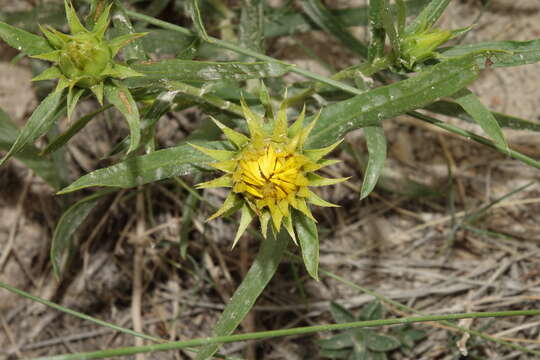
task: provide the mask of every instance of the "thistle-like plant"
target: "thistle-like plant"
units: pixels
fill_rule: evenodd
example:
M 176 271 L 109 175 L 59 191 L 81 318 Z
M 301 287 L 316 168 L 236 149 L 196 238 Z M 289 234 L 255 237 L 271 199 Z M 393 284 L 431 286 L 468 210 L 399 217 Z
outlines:
M 122 79 L 142 75 L 128 67 L 115 62 L 114 59 L 120 49 L 132 41 L 146 34 L 143 33 L 126 34 L 108 40 L 104 37 L 109 25 L 109 16 L 112 4 L 106 7 L 97 19 L 90 31 L 80 21 L 70 0 L 64 0 L 66 16 L 71 34 L 64 34 L 51 27 L 39 27 L 50 45 L 55 50 L 32 56 L 36 58 L 52 62 L 55 64 L 32 79 L 35 81 L 42 80 L 59 79 L 55 91 L 61 91 L 66 88 L 69 90 L 67 100 L 68 119 L 73 110 L 84 89 L 90 89 L 95 95 L 101 105 L 103 101 L 105 81 L 109 78 L 118 78 Z
M 325 160 L 324 156 L 333 150 L 341 141 L 320 149 L 305 149 L 304 144 L 317 121 L 318 115 L 306 126 L 304 122 L 305 116 L 305 108 L 289 128 L 287 118 L 287 100 L 283 101 L 275 117 L 271 116 L 266 123 L 260 115 L 250 109 L 242 99 L 241 104 L 249 131 L 250 137 L 231 129 L 214 119 L 235 150 L 224 150 L 208 149 L 192 143 L 194 147 L 217 161 L 208 165 L 226 173 L 222 177 L 196 185 L 200 188 L 229 187 L 231 190 L 220 209 L 211 216 L 208 221 L 235 209 L 241 208 L 240 224 L 233 245 L 238 241 L 255 215 L 259 217 L 263 236 L 266 237 L 270 220 L 272 220 L 272 230 L 278 232 L 284 226 L 294 241 L 296 240 L 293 224 L 293 209 L 315 221 L 308 204 L 329 207 L 337 206 L 322 199 L 312 191 L 310 187 L 330 185 L 344 181 L 348 178 L 325 178 L 314 172 L 337 161 Z

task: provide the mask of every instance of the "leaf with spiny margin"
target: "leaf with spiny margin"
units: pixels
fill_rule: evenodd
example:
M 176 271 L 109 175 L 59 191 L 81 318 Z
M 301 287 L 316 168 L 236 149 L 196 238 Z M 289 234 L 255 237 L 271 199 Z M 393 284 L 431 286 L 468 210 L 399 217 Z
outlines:
M 218 217 L 223 215 L 233 209 L 237 207 L 241 202 L 241 201 L 235 193 L 231 192 L 230 191 L 224 202 L 220 208 L 207 219 L 206 218 L 205 222 L 208 222 Z
M 293 220 L 301 250 L 304 263 L 307 271 L 312 278 L 319 281 L 318 273 L 319 259 L 319 243 L 317 227 L 314 221 L 298 211 L 293 211 L 294 220 Z
M 36 76 L 32 78 L 32 81 L 36 81 L 49 80 L 57 79 L 63 76 L 64 76 L 57 67 L 53 66 L 48 68 Z
M 251 110 L 247 105 L 244 99 L 242 97 L 241 101 L 241 105 L 248 127 L 251 137 L 255 142 L 255 139 L 262 139 L 264 134 L 262 126 L 263 125 L 261 117 L 257 114 L 251 111 Z
M 387 142 L 382 126 L 369 126 L 364 128 L 364 132 L 366 140 L 368 152 L 368 160 L 362 185 L 360 199 L 367 197 L 373 190 L 383 170 L 387 154 Z
M 270 119 L 274 119 L 274 112 L 270 95 L 266 86 L 262 80 L 260 83 L 259 99 L 265 108 L 266 112 L 266 117 Z
M 4 40 L 8 45 L 26 54 L 31 56 L 52 51 L 53 49 L 49 44 L 46 39 L 0 21 L 0 39 Z
M 303 128 L 304 127 L 305 111 L 306 109 L 304 104 L 302 111 L 301 112 L 293 124 L 289 127 L 288 132 L 288 136 L 292 138 L 298 135 Z
M 118 190 L 116 189 L 105 189 L 84 198 L 71 205 L 62 215 L 55 228 L 51 245 L 50 256 L 53 267 L 54 274 L 58 280 L 60 278 L 60 270 L 63 256 L 72 246 L 73 235 L 82 223 L 88 216 L 98 203 L 101 198 Z
M 284 230 L 275 236 L 271 235 L 269 239 L 262 241 L 260 249 L 251 267 L 244 278 L 242 282 L 226 306 L 213 330 L 214 336 L 226 336 L 231 334 L 238 326 L 252 308 L 260 295 L 274 275 L 290 241 L 289 235 Z M 219 345 L 211 344 L 202 347 L 196 356 L 196 360 L 205 360 L 211 358 L 214 353 L 218 350 Z
M 140 127 L 140 119 L 137 105 L 130 92 L 123 84 L 117 81 L 113 81 L 112 84 L 107 83 L 104 87 L 104 92 L 105 98 L 119 110 L 124 116 L 128 124 L 130 131 L 130 145 L 127 152 L 128 154 L 135 150 L 139 146 L 141 134 Z
M 460 106 L 461 105 L 466 112 L 473 117 L 473 118 L 490 137 L 499 145 L 506 147 L 508 146 L 501 129 L 493 114 L 486 108 L 475 94 L 466 89 L 463 89 L 452 96 Z
M 19 134 L 15 142 L 4 157 L 0 161 L 0 166 L 10 157 L 23 149 L 28 144 L 32 143 L 47 132 L 65 109 L 65 106 L 60 106 L 63 93 L 61 92 L 52 92 L 44 99 L 34 111 Z
M 248 225 L 250 224 L 254 216 L 254 213 L 245 202 L 241 209 L 241 216 L 240 221 L 235 238 L 232 245 L 232 248 L 234 248 L 236 244 L 247 229 Z
M 222 123 L 218 120 L 211 116 L 212 121 L 216 124 L 225 135 L 229 141 L 230 141 L 239 149 L 246 145 L 249 141 L 249 138 L 243 134 L 232 129 L 228 127 Z
M 104 35 L 108 28 L 110 23 L 109 14 L 110 16 L 110 11 L 113 5 L 111 2 L 103 11 L 102 11 L 97 20 L 94 24 L 91 31 L 95 33 L 97 38 L 99 39 L 103 39 Z

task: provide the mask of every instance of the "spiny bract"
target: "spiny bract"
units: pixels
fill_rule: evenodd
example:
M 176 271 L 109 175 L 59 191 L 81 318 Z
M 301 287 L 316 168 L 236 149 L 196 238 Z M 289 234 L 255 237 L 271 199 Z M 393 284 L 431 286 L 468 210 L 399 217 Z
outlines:
M 227 187 L 232 188 L 220 209 L 210 217 L 208 221 L 235 209 L 241 208 L 240 224 L 232 246 L 235 245 L 255 215 L 259 217 L 263 236 L 266 237 L 269 221 L 272 220 L 272 227 L 278 233 L 283 224 L 295 242 L 296 238 L 293 226 L 293 209 L 297 210 L 303 215 L 315 221 L 307 203 L 322 206 L 336 206 L 322 199 L 309 189 L 309 187 L 336 184 L 348 178 L 323 178 L 314 172 L 337 161 L 331 160 L 323 160 L 324 156 L 333 150 L 342 140 L 322 149 L 304 149 L 304 144 L 317 121 L 318 115 L 308 125 L 304 126 L 305 108 L 293 124 L 289 128 L 286 115 L 287 101 L 283 101 L 277 114 L 266 124 L 261 116 L 250 110 L 245 101 L 240 100 L 249 131 L 250 137 L 236 131 L 213 119 L 234 147 L 235 151 L 211 149 L 192 144 L 197 149 L 217 161 L 209 165 L 226 173 L 222 176 L 216 179 L 198 184 L 197 188 Z

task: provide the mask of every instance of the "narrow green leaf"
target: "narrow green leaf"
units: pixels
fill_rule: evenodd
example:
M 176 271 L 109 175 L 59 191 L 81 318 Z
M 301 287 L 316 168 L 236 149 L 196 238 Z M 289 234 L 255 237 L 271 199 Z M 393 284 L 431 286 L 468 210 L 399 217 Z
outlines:
M 384 50 L 385 38 L 386 34 L 384 28 L 382 20 L 382 12 L 385 11 L 385 0 L 369 0 L 369 12 L 368 14 L 369 20 L 368 24 L 371 35 L 369 44 L 368 49 L 368 61 L 371 63 L 376 59 L 384 56 Z
M 428 29 L 435 24 L 435 23 L 440 17 L 450 2 L 450 0 L 432 0 L 411 23 L 407 26 L 405 30 L 407 34 L 411 34 L 419 32 Z
M 254 213 L 245 202 L 241 209 L 241 216 L 237 232 L 233 241 L 232 247 L 233 249 L 241 237 L 247 229 L 247 228 L 251 222 L 254 216 Z
M 61 190 L 58 194 L 64 194 L 84 188 L 94 186 L 102 186 L 128 188 L 176 176 L 182 176 L 195 171 L 199 171 L 204 164 L 212 161 L 211 158 L 205 155 L 186 143 L 179 146 L 156 151 L 146 155 L 134 157 L 106 168 L 96 170 L 81 177 L 67 187 Z M 205 147 L 223 148 L 224 143 L 220 142 L 199 143 Z
M 141 134 L 139 113 L 137 105 L 130 92 L 123 84 L 115 80 L 112 84 L 105 84 L 104 94 L 107 100 L 117 108 L 124 116 L 129 126 L 130 132 L 130 145 L 127 152 L 128 154 L 135 150 L 139 146 Z
M 155 62 L 148 62 L 132 64 L 130 68 L 146 76 L 126 80 L 127 86 L 134 86 L 155 85 L 156 81 L 168 80 L 189 81 L 200 81 L 239 80 L 253 79 L 282 76 L 288 72 L 291 67 L 277 62 L 210 62 L 175 59 L 167 59 Z
M 477 54 L 477 63 L 480 68 L 491 68 L 517 66 L 534 63 L 540 61 L 540 38 L 528 41 L 498 41 L 452 46 L 441 52 L 444 57 L 457 57 L 472 54 Z
M 50 256 L 55 276 L 59 279 L 61 269 L 62 259 L 67 250 L 71 247 L 74 233 L 95 207 L 100 199 L 104 196 L 117 191 L 116 189 L 106 189 L 81 199 L 69 207 L 63 214 L 56 226 L 53 236 L 51 245 Z
M 364 132 L 366 140 L 368 152 L 368 160 L 362 185 L 360 200 L 368 196 L 374 188 L 382 172 L 387 153 L 387 143 L 383 128 L 379 126 L 369 126 L 364 128 Z
M 261 243 L 261 247 L 251 267 L 238 288 L 226 306 L 218 322 L 214 328 L 213 332 L 215 336 L 224 336 L 232 333 L 249 312 L 254 305 L 257 299 L 274 275 L 288 245 L 290 241 L 289 236 L 284 229 L 276 236 L 272 235 Z M 209 359 L 218 349 L 219 345 L 212 344 L 202 347 L 196 357 L 196 360 L 202 360 Z
M 33 170 L 35 174 L 41 177 L 55 189 L 58 189 L 61 185 L 61 180 L 55 167 L 53 162 L 50 159 L 42 157 L 38 155 L 39 151 L 33 144 L 26 144 L 14 157 L 21 161 L 31 169 Z M 7 150 L 11 148 L 18 136 L 18 130 L 14 123 L 10 119 L 8 115 L 0 109 L 0 149 Z
M 319 252 L 319 243 L 317 227 L 314 221 L 298 211 L 294 210 L 293 213 L 293 221 L 297 236 L 302 252 L 302 257 L 307 271 L 313 279 L 318 280 Z
M 347 348 L 351 348 L 354 344 L 353 338 L 351 332 L 345 332 L 334 336 L 330 338 L 321 340 L 318 342 L 321 348 L 327 350 L 338 350 Z M 355 321 L 354 317 L 351 321 Z
M 0 161 L 0 166 L 11 156 L 22 150 L 26 145 L 34 142 L 38 138 L 46 133 L 57 119 L 60 117 L 65 110 L 65 106 L 59 107 L 62 97 L 62 92 L 53 92 L 48 95 L 39 105 L 34 111 L 19 134 L 15 142 L 8 152 Z
M 189 13 L 195 26 L 196 32 L 204 41 L 209 42 L 209 38 L 205 29 L 202 19 L 199 6 L 199 0 L 187 0 L 186 5 Z
M 465 112 L 461 106 L 453 102 L 444 100 L 440 100 L 425 107 L 428 110 L 437 113 L 458 118 L 470 122 L 474 122 L 474 119 L 466 112 Z M 540 132 L 540 123 L 533 122 L 528 120 L 497 112 L 491 111 L 500 126 L 503 127 L 519 130 L 530 130 Z
M 366 46 L 354 37 L 341 21 L 336 17 L 324 6 L 320 0 L 306 0 L 301 2 L 303 9 L 310 19 L 323 29 L 334 36 L 350 49 L 366 59 L 369 51 Z
M 54 50 L 49 44 L 46 39 L 0 21 L 0 38 L 12 47 L 29 55 L 35 55 L 50 52 Z
M 467 89 L 463 89 L 453 96 L 457 103 L 461 105 L 466 112 L 473 117 L 473 118 L 492 139 L 499 145 L 507 147 L 508 145 L 506 141 L 499 125 L 493 114 L 483 105 L 478 97 Z
M 349 131 L 366 126 L 377 126 L 381 120 L 397 116 L 413 109 L 423 107 L 441 97 L 450 96 L 477 78 L 479 70 L 475 63 L 474 56 L 470 55 L 466 57 L 451 59 L 440 63 L 422 72 L 416 76 L 390 85 L 379 87 L 348 99 L 328 106 L 322 110 L 320 118 L 307 141 L 306 148 L 324 147 L 340 139 Z
M 67 120 L 69 121 L 74 110 L 80 98 L 83 94 L 85 90 L 86 89 L 78 88 L 74 89 L 70 88 L 68 92 L 67 99 Z

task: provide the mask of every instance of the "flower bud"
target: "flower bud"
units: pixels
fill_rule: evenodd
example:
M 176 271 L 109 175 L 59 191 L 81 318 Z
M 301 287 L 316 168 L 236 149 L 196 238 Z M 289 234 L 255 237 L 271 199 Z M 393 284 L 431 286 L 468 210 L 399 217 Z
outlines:
M 419 33 L 406 36 L 404 38 L 401 42 L 401 57 L 407 67 L 412 68 L 415 63 L 418 63 L 435 56 L 435 49 L 449 40 L 454 36 L 452 31 L 437 29 L 431 29 Z

